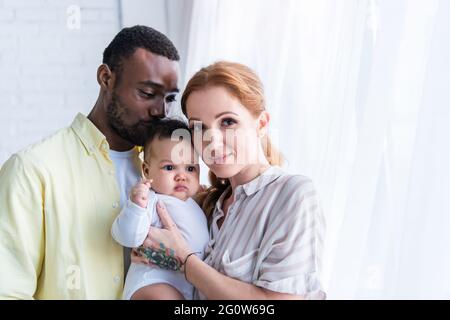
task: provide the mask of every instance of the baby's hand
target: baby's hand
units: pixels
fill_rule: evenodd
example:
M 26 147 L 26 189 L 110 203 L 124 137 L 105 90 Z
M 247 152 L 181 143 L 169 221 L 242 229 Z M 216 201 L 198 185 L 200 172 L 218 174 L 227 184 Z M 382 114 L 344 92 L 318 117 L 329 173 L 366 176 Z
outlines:
M 137 205 L 143 208 L 147 208 L 148 201 L 149 189 L 151 188 L 151 184 L 152 180 L 143 179 L 142 181 L 137 184 L 132 188 L 130 197 L 131 201 L 135 203 Z

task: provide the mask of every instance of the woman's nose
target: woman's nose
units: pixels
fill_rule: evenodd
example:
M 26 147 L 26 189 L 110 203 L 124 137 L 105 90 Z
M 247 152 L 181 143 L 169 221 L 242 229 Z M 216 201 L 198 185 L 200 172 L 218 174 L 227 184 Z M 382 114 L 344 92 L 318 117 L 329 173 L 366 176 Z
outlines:
M 219 130 L 213 130 L 215 131 L 211 133 L 211 137 L 209 145 L 210 151 L 211 149 L 211 154 L 213 157 L 222 155 L 224 147 L 224 142 L 223 140 L 224 138 L 222 134 Z

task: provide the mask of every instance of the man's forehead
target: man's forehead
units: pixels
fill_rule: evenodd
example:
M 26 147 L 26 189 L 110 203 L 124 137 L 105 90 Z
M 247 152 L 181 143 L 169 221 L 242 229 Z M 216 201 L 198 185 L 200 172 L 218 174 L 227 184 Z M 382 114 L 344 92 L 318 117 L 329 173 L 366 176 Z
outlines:
M 177 85 L 179 70 L 179 62 L 171 60 L 163 56 L 155 54 L 143 48 L 137 48 L 133 54 L 122 62 L 122 71 L 128 76 L 134 78 L 135 81 L 143 83 L 151 83 L 165 87 L 170 87 L 165 90 L 172 90 L 177 89 Z

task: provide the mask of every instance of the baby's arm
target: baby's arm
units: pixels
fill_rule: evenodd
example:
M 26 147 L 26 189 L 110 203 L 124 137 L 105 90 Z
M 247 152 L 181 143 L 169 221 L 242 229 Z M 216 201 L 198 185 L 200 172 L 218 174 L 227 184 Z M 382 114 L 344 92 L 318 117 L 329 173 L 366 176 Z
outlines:
M 147 206 L 148 204 L 149 190 L 151 186 L 150 181 L 142 181 L 132 188 L 130 196 L 120 213 L 115 220 L 112 226 L 111 232 L 114 239 L 123 246 L 133 248 L 140 246 L 143 243 L 147 236 L 151 222 L 148 213 Z

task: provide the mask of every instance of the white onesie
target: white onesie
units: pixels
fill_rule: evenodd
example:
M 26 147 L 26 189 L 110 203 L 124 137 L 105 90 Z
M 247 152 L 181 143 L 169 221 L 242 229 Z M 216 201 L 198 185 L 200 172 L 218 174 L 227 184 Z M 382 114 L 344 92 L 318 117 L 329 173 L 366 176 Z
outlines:
M 163 201 L 171 217 L 181 232 L 189 246 L 195 252 L 200 252 L 199 257 L 203 259 L 205 247 L 209 239 L 209 234 L 205 214 L 194 200 L 190 198 L 184 201 L 172 196 L 157 194 L 150 189 L 149 202 L 146 209 L 142 208 L 128 199 L 121 212 L 114 221 L 112 228 L 112 235 L 115 240 L 123 246 L 131 248 L 135 248 L 142 245 L 147 236 L 150 225 L 158 228 L 162 226 L 158 215 L 156 211 L 156 204 L 158 200 Z M 145 286 L 158 283 L 167 283 L 174 287 L 183 294 L 185 299 L 190 300 L 193 298 L 193 286 L 186 280 L 181 272 L 166 270 L 157 267 L 141 264 L 131 263 L 126 279 L 124 289 L 123 298 L 128 300 L 139 289 Z

